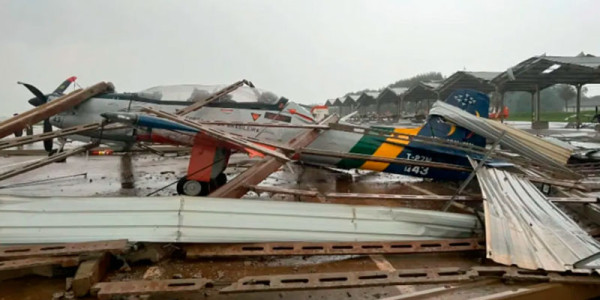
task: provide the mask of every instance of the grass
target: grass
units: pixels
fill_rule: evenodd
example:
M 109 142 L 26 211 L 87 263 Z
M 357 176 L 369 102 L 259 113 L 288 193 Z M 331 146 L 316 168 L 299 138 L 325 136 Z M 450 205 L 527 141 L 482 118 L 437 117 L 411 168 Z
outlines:
M 575 112 L 542 112 L 540 116 L 540 120 L 544 121 L 559 122 L 566 122 L 575 120 Z M 511 111 L 508 120 L 511 121 L 531 121 L 531 112 L 512 113 Z M 595 112 L 593 111 L 582 111 L 581 114 L 583 122 L 587 122 L 594 116 Z

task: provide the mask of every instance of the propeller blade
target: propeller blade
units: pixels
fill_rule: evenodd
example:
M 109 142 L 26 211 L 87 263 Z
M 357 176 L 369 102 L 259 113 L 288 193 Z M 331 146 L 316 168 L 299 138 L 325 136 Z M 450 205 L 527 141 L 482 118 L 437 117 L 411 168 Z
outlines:
M 48 139 L 43 141 L 45 151 L 50 152 L 53 150 L 53 139 Z M 52 132 L 52 126 L 49 120 L 50 119 L 45 119 L 43 123 L 43 133 Z
M 18 82 L 18 84 L 20 84 L 24 86 L 32 93 L 43 103 L 47 102 L 47 97 L 38 89 L 34 86 L 30 84 L 21 82 Z
M 76 76 L 71 76 L 62 83 L 54 90 L 53 94 L 63 94 L 63 93 L 70 85 L 70 84 L 74 82 L 77 78 Z

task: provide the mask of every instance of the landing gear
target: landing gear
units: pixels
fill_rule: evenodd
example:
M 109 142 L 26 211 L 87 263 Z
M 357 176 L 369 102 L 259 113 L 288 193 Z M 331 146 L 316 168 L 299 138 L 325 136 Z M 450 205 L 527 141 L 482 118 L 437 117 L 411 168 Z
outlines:
M 210 183 L 193 180 L 189 180 L 185 177 L 181 178 L 178 182 L 176 187 L 178 194 L 182 195 L 193 196 L 206 196 L 212 191 L 227 183 L 227 178 L 224 173 L 220 173 L 215 179 L 210 181 Z
M 194 180 L 189 180 L 184 177 L 179 180 L 177 184 L 177 190 L 178 194 L 182 195 L 193 196 L 204 196 L 208 195 L 209 191 L 209 187 L 208 183 Z
M 217 187 L 217 188 L 222 186 L 226 184 L 227 182 L 227 177 L 224 173 L 220 173 L 215 179 L 214 181 Z

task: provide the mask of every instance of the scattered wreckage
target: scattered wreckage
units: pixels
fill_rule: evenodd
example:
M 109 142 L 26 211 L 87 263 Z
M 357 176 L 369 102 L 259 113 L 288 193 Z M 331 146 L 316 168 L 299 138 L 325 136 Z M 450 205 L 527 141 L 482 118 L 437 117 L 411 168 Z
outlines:
M 62 96 L 72 77 L 49 96 L 26 84 L 36 97 L 29 101 L 36 108 L 0 123 L 0 138 L 40 121 L 61 129 L 53 131 L 44 125 L 44 134 L 0 140 L 0 149 L 77 135 L 88 144 L 69 150 L 44 146 L 53 155 L 0 174 L 0 181 L 91 149 L 101 143 L 127 148 L 140 147 L 154 151 L 152 143 L 191 147 L 187 172 L 176 184 L 178 193 L 185 196 L 163 197 L 79 197 L 41 198 L 0 196 L 0 278 L 5 280 L 30 275 L 55 276 L 55 269 L 71 270 L 73 294 L 78 297 L 91 293 L 101 299 L 127 295 L 172 295 L 212 290 L 222 293 L 289 291 L 356 287 L 452 283 L 460 286 L 492 280 L 515 281 L 529 283 L 555 283 L 574 284 L 593 295 L 600 283 L 600 243 L 564 213 L 562 206 L 599 210 L 596 198 L 584 193 L 599 187 L 589 180 L 596 164 L 569 165 L 572 150 L 488 118 L 489 97 L 474 90 L 456 90 L 447 100 L 435 103 L 425 124 L 416 128 L 372 127 L 348 124 L 334 114 L 318 120 L 304 107 L 268 92 L 257 89 L 245 79 L 229 86 L 177 86 L 153 88 L 140 93 L 115 93 L 111 83 L 101 83 Z M 381 267 L 384 254 L 413 254 L 471 251 L 492 261 L 485 265 L 394 269 L 389 262 L 378 271 L 355 269 L 346 272 L 252 275 L 218 288 L 214 279 L 202 278 L 103 281 L 116 259 L 123 267 L 136 261 L 133 257 L 154 248 L 151 261 L 158 262 L 172 246 L 183 252 L 186 260 L 220 257 L 292 256 L 305 255 L 368 255 Z M 263 186 L 259 185 L 267 176 L 289 163 L 340 169 L 360 169 L 429 178 L 439 181 L 464 181 L 453 195 L 420 195 L 328 193 Z M 318 203 L 332 199 L 372 199 L 380 201 L 432 201 L 445 203 L 441 211 L 375 205 Z M 223 173 L 235 151 L 263 158 L 230 181 Z M 298 202 L 238 199 L 250 191 L 296 195 Z M 482 194 L 464 193 L 475 177 Z M 553 188 L 560 196 L 546 196 L 535 184 Z

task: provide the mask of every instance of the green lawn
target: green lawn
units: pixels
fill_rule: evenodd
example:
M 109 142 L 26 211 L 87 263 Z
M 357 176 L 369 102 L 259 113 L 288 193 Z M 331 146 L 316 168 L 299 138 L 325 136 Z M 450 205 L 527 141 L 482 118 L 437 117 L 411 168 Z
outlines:
M 540 119 L 544 121 L 561 122 L 575 121 L 575 112 L 542 112 L 540 118 Z M 531 112 L 519 113 L 514 113 L 510 112 L 508 120 L 513 121 L 531 121 Z M 589 122 L 593 116 L 595 112 L 593 111 L 584 111 L 580 113 L 582 117 L 582 122 Z

